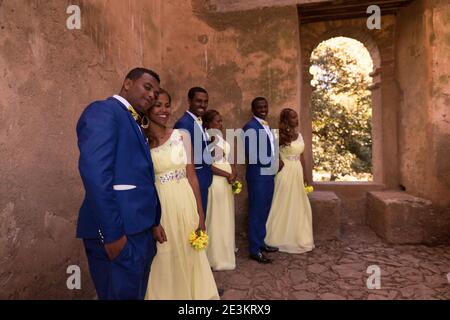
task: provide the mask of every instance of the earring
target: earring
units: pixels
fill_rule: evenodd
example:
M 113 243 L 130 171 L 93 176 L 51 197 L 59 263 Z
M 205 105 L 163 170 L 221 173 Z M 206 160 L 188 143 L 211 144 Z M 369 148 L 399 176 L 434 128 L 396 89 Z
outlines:
M 291 132 L 289 131 L 292 129 L 288 128 L 286 130 L 287 132 Z
M 149 122 L 150 122 L 148 117 L 145 115 L 142 117 L 141 126 L 143 129 L 147 129 L 149 126 Z

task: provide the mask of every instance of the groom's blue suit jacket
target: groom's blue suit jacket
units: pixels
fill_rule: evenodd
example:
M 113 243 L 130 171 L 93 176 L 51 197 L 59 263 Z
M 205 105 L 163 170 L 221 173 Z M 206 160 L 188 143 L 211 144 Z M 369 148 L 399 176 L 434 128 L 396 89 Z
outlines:
M 125 235 L 137 234 L 159 223 L 161 214 L 160 203 L 155 189 L 154 170 L 147 142 L 137 124 L 125 106 L 113 97 L 106 100 L 93 102 L 85 109 L 80 118 L 77 125 L 78 145 L 80 150 L 79 169 L 86 193 L 79 215 L 77 230 L 77 237 L 87 239 L 100 238 L 106 243 L 112 242 Z
M 270 172 L 269 168 L 274 165 L 275 157 L 274 150 L 271 149 L 270 139 L 263 126 L 253 117 L 243 128 L 243 130 L 246 135 L 244 138 L 245 151 L 245 155 L 247 163 L 246 176 L 246 180 L 250 181 L 259 180 L 270 180 L 274 178 L 276 171 L 271 172 L 271 174 L 262 174 Z M 256 140 L 251 141 L 250 137 L 250 133 L 254 133 L 256 137 Z M 250 159 L 254 159 L 253 163 L 250 163 Z
M 194 163 L 199 183 L 201 188 L 206 189 L 211 185 L 212 181 L 212 172 L 211 167 L 212 159 L 210 153 L 205 151 L 207 148 L 207 144 L 202 138 L 202 133 L 199 127 L 195 122 L 192 116 L 191 117 L 186 111 L 183 116 L 177 121 L 174 127 L 176 129 L 183 129 L 188 131 L 190 135 L 191 139 L 191 143 L 193 147 L 194 153 Z M 197 148 L 195 148 L 195 138 L 198 138 L 197 144 Z

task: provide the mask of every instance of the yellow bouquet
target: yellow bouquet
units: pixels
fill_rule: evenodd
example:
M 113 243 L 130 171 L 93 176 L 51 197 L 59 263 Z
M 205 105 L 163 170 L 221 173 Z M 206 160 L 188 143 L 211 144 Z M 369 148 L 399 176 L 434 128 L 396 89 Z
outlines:
M 239 194 L 242 190 L 242 183 L 239 181 L 235 181 L 232 185 L 232 190 L 233 194 Z
M 314 191 L 314 190 L 313 186 L 305 185 L 305 192 L 308 194 Z
M 192 231 L 189 236 L 189 241 L 191 245 L 195 250 L 199 251 L 205 249 L 208 245 L 208 241 L 209 237 L 208 237 L 207 233 L 202 230 L 198 230 L 196 231 Z

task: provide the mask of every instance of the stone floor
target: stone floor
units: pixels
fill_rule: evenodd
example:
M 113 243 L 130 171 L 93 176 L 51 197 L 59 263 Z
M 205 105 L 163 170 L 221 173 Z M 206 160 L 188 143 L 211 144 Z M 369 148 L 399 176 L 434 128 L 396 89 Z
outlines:
M 248 259 L 246 240 L 243 235 L 237 236 L 237 268 L 233 271 L 214 272 L 218 287 L 225 289 L 223 300 L 237 300 L 244 299 L 259 300 L 275 299 L 279 300 L 348 299 L 437 299 L 450 300 L 450 246 L 429 247 L 421 245 L 390 245 L 382 241 L 367 227 L 348 227 L 344 228 L 342 238 L 338 241 L 316 242 L 316 248 L 311 252 L 297 255 L 282 253 L 273 253 L 268 255 L 275 261 L 271 264 L 263 265 Z M 367 268 L 372 265 L 377 265 L 381 270 L 381 289 L 368 289 L 366 283 L 371 274 L 367 273 Z

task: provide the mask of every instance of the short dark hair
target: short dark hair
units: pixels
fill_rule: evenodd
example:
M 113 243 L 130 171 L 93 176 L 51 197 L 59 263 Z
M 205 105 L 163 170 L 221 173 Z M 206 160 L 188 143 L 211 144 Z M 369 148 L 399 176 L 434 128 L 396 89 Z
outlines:
M 209 93 L 203 88 L 201 87 L 191 87 L 193 88 L 189 89 L 188 93 L 188 97 L 191 101 L 195 96 L 195 95 L 197 92 L 201 92 L 207 94 Z
M 160 95 L 164 94 L 168 96 L 169 100 L 169 104 L 171 104 L 172 99 L 170 95 L 165 89 L 161 88 L 159 90 L 159 95 Z
M 267 103 L 267 99 L 263 97 L 257 97 L 253 99 L 251 103 L 251 105 L 252 111 L 255 107 L 257 102 L 262 101 L 266 101 Z
M 160 83 L 160 78 L 158 74 L 155 71 L 148 69 L 140 67 L 136 68 L 135 68 L 129 71 L 125 79 L 136 80 L 140 78 L 145 72 L 154 78 Z

